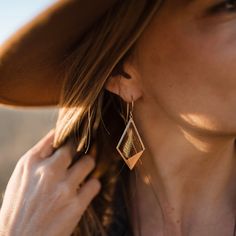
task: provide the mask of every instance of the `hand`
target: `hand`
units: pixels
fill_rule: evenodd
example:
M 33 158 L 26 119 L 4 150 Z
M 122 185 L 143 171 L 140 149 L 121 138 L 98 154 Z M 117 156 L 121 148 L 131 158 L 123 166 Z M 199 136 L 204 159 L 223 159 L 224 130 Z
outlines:
M 76 190 L 78 187 L 95 166 L 95 162 L 93 158 L 87 155 L 83 157 L 72 166 L 71 168 L 67 169 L 76 151 L 69 142 L 56 150 L 53 149 L 52 144 L 54 136 L 54 131 L 52 131 L 19 159 L 7 185 L 4 196 L 1 210 L 0 211 L 0 235 L 9 236 L 17 236 L 21 235 L 28 236 L 69 236 L 73 231 L 79 220 L 91 201 L 99 191 L 101 187 L 100 183 L 98 179 L 92 178 L 85 182 L 78 192 Z

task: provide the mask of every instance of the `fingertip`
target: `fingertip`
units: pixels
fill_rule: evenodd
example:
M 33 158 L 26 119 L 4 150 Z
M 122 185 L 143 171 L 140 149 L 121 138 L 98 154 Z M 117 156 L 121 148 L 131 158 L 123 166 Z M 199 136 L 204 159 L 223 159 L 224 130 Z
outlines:
M 96 178 L 92 177 L 77 191 L 76 204 L 79 204 L 80 210 L 79 212 L 82 213 L 84 212 L 93 199 L 99 192 L 101 188 L 101 184 L 99 180 Z
M 45 144 L 50 146 L 53 147 L 53 145 L 55 134 L 55 130 L 53 129 L 51 129 L 46 136 L 44 140 L 45 140 Z
M 52 129 L 39 141 L 38 142 L 34 147 L 32 147 L 33 150 L 37 150 L 38 154 L 39 152 L 39 157 L 43 159 L 51 155 L 55 150 L 54 146 L 53 148 L 53 143 L 55 131 L 56 130 Z
M 91 177 L 90 181 L 93 182 L 90 184 L 92 184 L 94 188 L 96 193 L 99 193 L 101 189 L 102 185 L 101 187 L 101 183 L 99 179 L 93 177 L 92 179 Z
M 54 128 L 50 130 L 46 136 L 49 137 L 51 137 L 55 135 L 55 128 Z
M 44 136 L 38 143 L 40 145 L 42 143 L 44 143 L 44 145 L 47 144 L 52 144 L 54 137 L 55 132 L 54 129 L 52 129 L 45 135 Z

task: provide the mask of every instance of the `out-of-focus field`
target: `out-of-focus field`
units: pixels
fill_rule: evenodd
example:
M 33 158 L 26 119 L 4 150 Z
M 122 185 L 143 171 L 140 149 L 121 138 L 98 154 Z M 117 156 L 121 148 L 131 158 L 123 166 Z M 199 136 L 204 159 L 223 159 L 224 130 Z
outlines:
M 0 190 L 1 196 L 6 187 L 8 181 L 19 158 L 35 144 L 45 135 L 47 134 L 50 129 L 54 127 L 56 122 L 58 110 L 56 109 L 19 109 L 7 109 L 0 106 Z

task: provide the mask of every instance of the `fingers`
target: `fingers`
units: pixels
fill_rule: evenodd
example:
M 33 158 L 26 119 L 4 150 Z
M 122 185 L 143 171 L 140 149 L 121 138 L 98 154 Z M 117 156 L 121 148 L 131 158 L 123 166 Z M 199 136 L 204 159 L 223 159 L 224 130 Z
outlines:
M 68 182 L 72 189 L 76 189 L 76 188 L 95 167 L 95 163 L 94 158 L 88 155 L 85 155 L 78 161 L 69 169 L 67 171 L 67 182 Z
M 99 192 L 101 188 L 101 184 L 99 180 L 95 178 L 91 178 L 80 188 L 76 197 L 74 201 L 76 208 L 75 206 L 75 210 L 77 210 L 78 214 L 78 216 L 82 215 L 84 211 L 85 211 L 92 200 Z
M 53 128 L 52 130 L 50 130 L 48 134 L 41 139 L 38 143 L 29 150 L 33 155 L 34 156 L 38 158 L 42 158 L 42 159 L 47 157 L 51 155 L 55 149 L 53 147 L 53 143 L 55 132 Z
M 65 144 L 55 151 L 53 155 L 50 158 L 50 162 L 59 167 L 63 169 L 66 169 L 69 165 L 71 162 L 73 157 L 76 153 L 76 146 L 71 138 Z

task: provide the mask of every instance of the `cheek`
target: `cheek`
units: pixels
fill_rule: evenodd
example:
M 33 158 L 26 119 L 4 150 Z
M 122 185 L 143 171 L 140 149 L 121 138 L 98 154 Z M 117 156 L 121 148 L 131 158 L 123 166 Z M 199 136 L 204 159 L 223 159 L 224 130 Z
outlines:
M 213 130 L 225 129 L 232 130 L 236 130 L 236 69 L 235 65 L 236 59 L 236 29 L 232 34 L 232 28 L 224 26 L 218 28 L 214 30 L 202 30 L 192 25 L 188 27 L 168 27 L 168 31 L 154 32 L 155 37 L 147 37 L 151 40 L 139 48 L 142 52 L 142 59 L 139 64 L 141 75 L 145 82 L 143 83 L 144 93 L 147 99 L 154 99 L 159 104 L 161 104 L 168 114 L 182 122 L 187 122 L 196 127 Z

